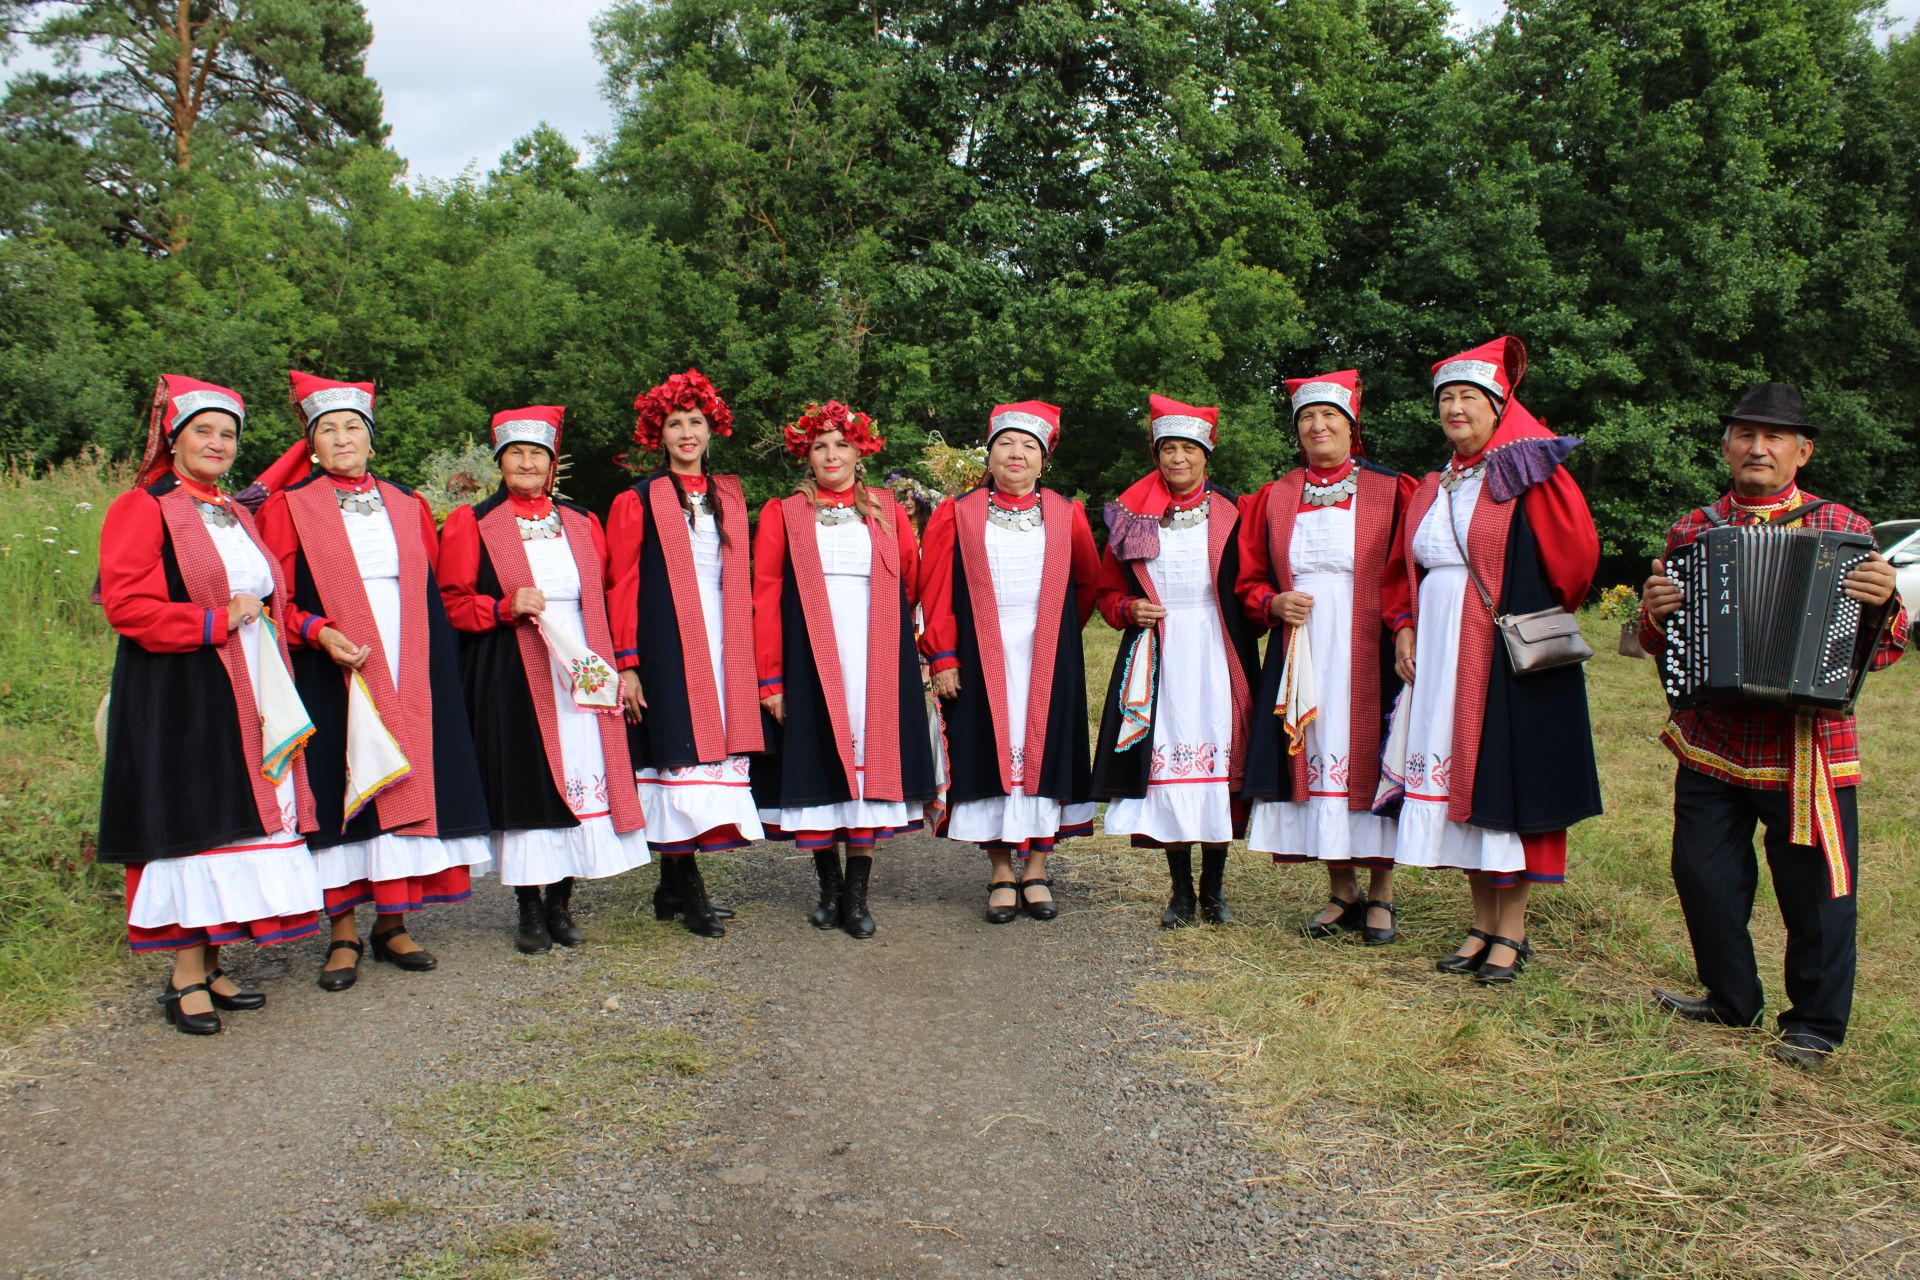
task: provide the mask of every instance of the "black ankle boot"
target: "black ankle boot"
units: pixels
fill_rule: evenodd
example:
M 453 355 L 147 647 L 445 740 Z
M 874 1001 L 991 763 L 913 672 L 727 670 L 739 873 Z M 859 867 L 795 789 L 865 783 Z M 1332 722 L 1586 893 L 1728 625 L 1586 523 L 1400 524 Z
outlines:
M 1188 846 L 1166 849 L 1166 856 L 1172 889 L 1169 905 L 1159 920 L 1162 928 L 1184 927 L 1191 924 L 1196 910 L 1196 897 L 1192 873 L 1191 850 Z
M 679 910 L 678 887 L 680 859 L 674 856 L 662 855 L 659 862 L 659 874 L 657 886 L 653 894 L 653 903 L 655 918 L 662 921 L 672 920 Z
M 851 937 L 863 940 L 871 938 L 876 931 L 876 925 L 868 909 L 867 896 L 870 872 L 873 864 L 872 856 L 860 857 L 849 855 L 846 862 L 846 872 L 839 896 L 839 921 L 842 929 Z
M 820 894 L 818 904 L 809 913 L 808 920 L 815 929 L 826 930 L 836 927 L 839 921 L 839 905 L 842 883 L 842 872 L 838 846 L 814 852 L 814 859 Z
M 553 942 L 569 947 L 580 945 L 587 939 L 570 914 L 570 903 L 573 881 L 570 876 L 545 887 L 544 893 L 544 914 L 548 933 Z
M 1203 848 L 1202 870 L 1199 887 L 1198 903 L 1201 917 L 1207 924 L 1229 924 L 1231 917 L 1224 895 L 1224 876 L 1227 854 L 1226 848 Z
M 687 930 L 702 937 L 719 937 L 725 935 L 725 927 L 709 898 L 694 855 L 674 855 L 669 861 L 683 863 L 677 872 L 676 888 L 678 896 L 678 907 Z
M 552 943 L 546 920 L 539 886 L 517 886 L 516 891 L 519 914 L 516 948 L 523 954 L 535 954 L 550 951 Z

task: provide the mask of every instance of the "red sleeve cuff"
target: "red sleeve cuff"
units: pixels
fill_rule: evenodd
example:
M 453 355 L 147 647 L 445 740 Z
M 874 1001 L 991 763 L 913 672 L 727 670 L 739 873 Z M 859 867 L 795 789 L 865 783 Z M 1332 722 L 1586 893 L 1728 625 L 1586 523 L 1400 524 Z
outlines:
M 954 653 L 949 652 L 936 655 L 930 658 L 928 663 L 930 672 L 935 674 L 949 670 L 957 670 L 961 665 L 957 657 Z
M 496 625 L 505 626 L 512 625 L 515 620 L 506 610 L 506 599 L 494 599 L 493 604 L 493 615 Z
M 205 618 L 203 634 L 203 644 L 209 646 L 218 646 L 224 643 L 227 633 L 220 610 L 210 609 L 205 611 Z
M 759 696 L 763 698 L 784 693 L 784 684 L 783 677 L 772 677 L 759 681 Z

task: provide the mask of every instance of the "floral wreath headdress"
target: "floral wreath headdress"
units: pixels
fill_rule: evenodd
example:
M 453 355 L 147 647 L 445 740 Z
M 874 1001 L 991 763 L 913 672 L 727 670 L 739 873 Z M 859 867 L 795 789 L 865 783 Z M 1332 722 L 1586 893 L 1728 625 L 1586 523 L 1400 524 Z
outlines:
M 730 436 L 733 414 L 713 383 L 697 370 L 691 368 L 682 374 L 676 374 L 636 398 L 637 419 L 632 440 L 643 454 L 659 449 L 665 420 L 675 412 L 697 410 L 705 416 L 715 436 Z
M 838 401 L 828 401 L 825 405 L 809 404 L 801 416 L 784 428 L 786 450 L 797 460 L 804 460 L 814 440 L 830 431 L 839 430 L 862 458 L 878 454 L 886 441 L 875 432 L 873 421 L 867 414 L 853 410 Z

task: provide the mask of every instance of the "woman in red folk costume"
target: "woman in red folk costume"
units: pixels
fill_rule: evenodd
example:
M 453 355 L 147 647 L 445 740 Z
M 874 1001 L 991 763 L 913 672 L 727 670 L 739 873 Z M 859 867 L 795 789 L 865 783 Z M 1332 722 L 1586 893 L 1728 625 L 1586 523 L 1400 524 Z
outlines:
M 866 897 L 875 848 L 896 834 L 922 825 L 915 815 L 936 790 L 912 623 L 917 594 L 918 550 L 907 514 L 887 490 L 862 483 L 863 459 L 884 447 L 868 416 L 831 402 L 810 408 L 784 432 L 788 450 L 807 470 L 792 495 L 767 502 L 760 516 L 754 548 L 756 658 L 761 702 L 773 723 L 767 729 L 769 752 L 753 761 L 754 792 L 769 834 L 793 839 L 814 857 L 821 894 L 809 922 L 865 940 L 876 932 Z M 838 850 L 847 847 L 844 878 Z
M 1405 612 L 1408 590 L 1405 578 L 1384 572 L 1416 481 L 1365 462 L 1360 430 L 1362 387 L 1358 370 L 1346 370 L 1285 382 L 1305 465 L 1264 486 L 1253 498 L 1242 531 L 1241 602 L 1249 617 L 1279 629 L 1268 649 L 1254 717 L 1246 793 L 1253 801 L 1248 844 L 1279 863 L 1320 861 L 1330 874 L 1330 904 L 1304 926 L 1309 937 L 1324 938 L 1355 930 L 1374 946 L 1396 937 L 1392 888 L 1395 822 L 1374 812 L 1384 714 L 1400 687 L 1383 612 Z M 1371 867 L 1369 888 L 1361 894 L 1357 868 Z
M 608 516 L 612 566 L 610 604 L 631 755 L 639 774 L 650 837 L 663 860 L 654 902 L 659 920 L 681 915 L 688 930 L 703 936 L 720 937 L 732 912 L 709 901 L 696 854 L 740 847 L 764 835 L 750 788 L 749 756 L 765 747 L 755 674 L 748 513 L 739 477 L 711 474 L 707 460 L 713 436 L 730 436 L 732 415 L 714 385 L 696 370 L 688 370 L 638 396 L 634 441 L 642 453 L 663 450 L 663 466 L 616 497 Z
M 442 594 L 451 623 L 463 633 L 461 676 L 493 830 L 492 845 L 501 882 L 516 888 L 519 912 L 516 947 L 529 954 L 586 940 L 569 912 L 573 882 L 614 876 L 650 861 L 644 823 L 620 716 L 605 589 L 607 552 L 599 521 L 579 506 L 551 497 L 564 411 L 556 405 L 499 412 L 492 421 L 492 442 L 502 470 L 502 488 L 483 502 L 451 511 L 443 527 L 440 565 Z
M 1007 923 L 1023 910 L 1038 920 L 1057 915 L 1045 862 L 1059 839 L 1090 833 L 1094 812 L 1087 742 L 1082 628 L 1093 609 L 1099 558 L 1081 505 L 1038 483 L 1059 438 L 1059 409 L 1039 401 L 995 406 L 989 422 L 987 479 L 981 487 L 941 504 L 926 528 L 921 566 L 922 652 L 929 660 L 935 694 L 942 699 L 950 772 L 946 836 L 980 845 L 991 859 L 987 921 Z M 1026 855 L 1026 876 L 1014 878 L 1014 854 Z
M 471 896 L 471 875 L 490 869 L 489 820 L 461 692 L 457 642 L 443 607 L 435 570 L 440 546 L 431 508 L 410 489 L 373 476 L 374 389 L 371 383 L 343 383 L 291 371 L 291 399 L 318 474 L 268 497 L 258 516 L 261 537 L 274 552 L 293 596 L 282 617 L 292 643 L 295 682 L 317 729 L 307 754 L 319 828 L 310 838 L 332 922 L 332 943 L 318 985 L 333 992 L 355 984 L 361 952 L 355 910 L 370 901 L 376 913 L 371 939 L 375 958 L 414 972 L 433 969 L 438 961 L 409 936 L 405 916 L 430 904 L 460 902 Z M 367 735 L 389 735 L 403 757 L 376 766 L 365 750 Z
M 1530 886 L 1564 880 L 1567 827 L 1602 812 L 1583 673 L 1578 665 L 1517 675 L 1492 618 L 1581 605 L 1597 567 L 1599 540 L 1582 493 L 1562 464 L 1579 441 L 1553 435 L 1514 398 L 1527 361 L 1523 344 L 1507 336 L 1433 365 L 1433 382 L 1440 425 L 1454 453 L 1444 467 L 1425 476 L 1411 500 L 1388 574 L 1410 574 L 1415 589 L 1406 611 L 1385 618 L 1395 633 L 1396 670 L 1412 688 L 1394 716 L 1406 715 L 1405 751 L 1382 765 L 1404 781 L 1394 860 L 1400 865 L 1456 867 L 1470 872 L 1474 921 L 1461 948 L 1437 962 L 1442 972 L 1470 972 L 1486 986 L 1512 982 L 1531 953 L 1525 930 Z
M 244 417 L 243 399 L 227 387 L 163 374 L 156 394 L 146 451 L 135 487 L 114 502 L 101 529 L 100 590 L 108 621 L 121 636 L 112 679 L 97 857 L 126 866 L 129 941 L 134 952 L 172 951 L 175 963 L 162 1001 L 168 1020 L 184 1033 L 213 1034 L 222 1028 L 217 1010 L 258 1009 L 265 996 L 242 991 L 219 970 L 218 947 L 245 939 L 264 945 L 317 933 L 322 890 L 302 833 L 314 830 L 314 807 L 300 750 L 313 729 L 291 686 L 284 634 L 269 621 L 267 608 L 284 609 L 289 593 L 249 516 L 217 487 L 235 459 Z
M 1156 469 L 1105 507 L 1109 539 L 1100 570 L 1098 608 L 1110 625 L 1124 632 L 1109 685 L 1094 762 L 1094 793 L 1107 801 L 1106 832 L 1131 836 L 1135 848 L 1164 848 L 1173 889 L 1162 927 L 1190 925 L 1197 908 L 1209 924 L 1230 919 L 1223 888 L 1227 846 L 1238 830 L 1235 798 L 1244 771 L 1251 681 L 1258 667 L 1257 632 L 1241 614 L 1233 591 L 1239 568 L 1238 501 L 1207 482 L 1208 461 L 1218 439 L 1218 408 L 1189 406 L 1155 394 L 1150 399 L 1150 432 Z M 1194 841 L 1202 845 L 1203 863 L 1197 903 L 1190 854 Z

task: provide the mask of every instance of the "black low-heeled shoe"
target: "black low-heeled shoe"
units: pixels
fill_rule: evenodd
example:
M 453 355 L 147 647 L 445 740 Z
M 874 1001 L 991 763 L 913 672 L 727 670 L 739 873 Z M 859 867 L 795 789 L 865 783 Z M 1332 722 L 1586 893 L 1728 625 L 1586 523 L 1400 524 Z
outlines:
M 1016 890 L 1020 908 L 1037 921 L 1050 921 L 1058 916 L 1058 903 L 1051 899 L 1039 903 L 1027 899 L 1027 889 L 1031 886 L 1041 886 L 1051 889 L 1055 881 L 1050 877 L 1038 877 L 1019 881 Z
M 1014 880 L 990 881 L 988 888 L 988 904 L 985 909 L 984 918 L 988 923 L 997 925 L 1012 922 L 1020 913 L 1018 898 L 1019 885 Z M 1002 889 L 1014 890 L 1016 894 L 1016 903 L 1003 907 L 994 906 L 991 901 L 993 893 Z
M 419 972 L 429 971 L 437 967 L 437 958 L 423 948 L 408 952 L 397 952 L 391 949 L 388 941 L 397 936 L 406 935 L 407 931 L 404 926 L 370 936 L 374 958 L 378 962 L 390 963 L 403 970 Z
M 1321 940 L 1333 938 L 1348 930 L 1364 927 L 1365 904 L 1362 898 L 1349 901 L 1330 896 L 1328 905 L 1340 907 L 1342 912 L 1332 921 L 1320 921 L 1317 914 L 1302 926 L 1303 934 L 1310 939 Z
M 359 961 L 364 952 L 362 944 L 356 940 L 335 940 L 328 948 L 327 957 L 329 961 L 336 950 L 350 949 L 356 958 L 353 965 L 343 969 L 333 969 L 323 968 L 317 980 L 319 986 L 325 991 L 336 992 L 347 990 L 357 982 Z
M 1468 954 L 1455 953 L 1440 958 L 1435 965 L 1437 971 L 1443 973 L 1471 973 L 1479 969 L 1484 961 L 1487 951 L 1487 945 L 1483 945 L 1480 949 Z M 1490 944 L 1491 935 L 1476 928 L 1469 928 L 1468 939 L 1478 939 L 1484 944 Z
M 183 997 L 194 992 L 205 991 L 212 995 L 208 982 L 193 983 L 183 988 L 174 988 L 169 977 L 165 993 L 157 1000 L 162 1004 L 166 1020 L 184 1034 L 203 1036 L 217 1034 L 222 1030 L 222 1023 L 216 1012 L 210 1011 L 204 1014 L 188 1013 L 181 1009 L 180 1002 Z
M 1398 937 L 1396 905 L 1392 902 L 1368 899 L 1364 903 L 1362 932 L 1364 943 L 1369 946 L 1377 946 L 1389 944 Z M 1364 922 L 1366 911 L 1376 908 L 1384 910 L 1389 914 L 1389 925 L 1383 928 L 1377 928 Z
M 1480 985 L 1504 985 L 1512 983 L 1524 969 L 1532 950 L 1525 939 L 1517 941 L 1499 936 L 1490 936 L 1482 953 L 1482 962 L 1474 972 L 1474 981 Z M 1514 961 L 1505 965 L 1486 964 L 1484 959 L 1495 946 L 1506 946 L 1514 952 Z
M 213 1004 L 217 1010 L 234 1011 L 252 1011 L 264 1007 L 266 999 L 264 994 L 241 989 L 231 996 L 222 994 L 213 987 L 214 983 L 227 975 L 216 966 L 207 973 L 206 982 Z

